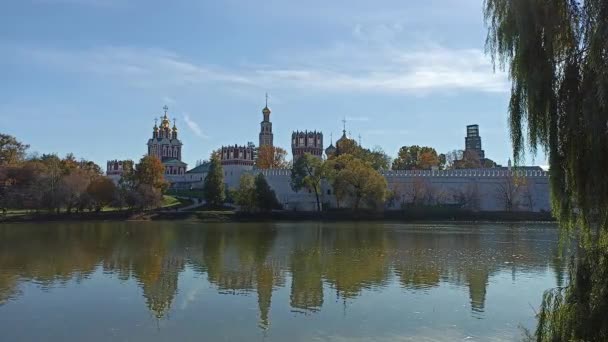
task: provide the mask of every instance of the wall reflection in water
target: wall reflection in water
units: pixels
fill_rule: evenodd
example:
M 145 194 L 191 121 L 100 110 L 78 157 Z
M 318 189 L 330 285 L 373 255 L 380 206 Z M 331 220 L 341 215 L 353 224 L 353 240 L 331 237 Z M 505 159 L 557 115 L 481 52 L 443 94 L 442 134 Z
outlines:
M 11 300 L 19 301 L 21 283 L 35 283 L 44 288 L 59 286 L 69 281 L 85 282 L 97 270 L 124 280 L 135 280 L 142 290 L 146 305 L 156 318 L 162 319 L 170 312 L 180 285 L 179 278 L 187 267 L 207 279 L 221 294 L 257 295 L 260 328 L 267 329 L 270 324 L 270 308 L 274 289 L 289 286 L 289 305 L 294 313 L 312 314 L 321 310 L 325 300 L 356 300 L 365 290 L 380 291 L 389 284 L 398 284 L 405 291 L 427 291 L 444 283 L 468 288 L 472 313 L 483 313 L 490 277 L 498 271 L 512 271 L 513 277 L 526 272 L 545 272 L 549 267 L 556 273 L 558 285 L 563 283 L 564 259 L 558 255 L 555 230 L 549 225 L 530 226 L 414 225 L 357 223 L 331 224 L 308 223 L 288 224 L 213 224 L 199 225 L 179 223 L 93 223 L 87 224 L 21 225 L 0 227 L 0 306 Z

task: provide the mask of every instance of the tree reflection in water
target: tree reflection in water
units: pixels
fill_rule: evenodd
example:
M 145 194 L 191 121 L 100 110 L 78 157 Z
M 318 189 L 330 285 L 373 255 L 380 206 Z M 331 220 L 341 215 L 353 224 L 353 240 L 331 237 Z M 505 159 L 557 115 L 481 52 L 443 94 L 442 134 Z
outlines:
M 406 291 L 427 291 L 444 283 L 468 288 L 472 313 L 483 312 L 490 277 L 499 270 L 512 269 L 514 276 L 519 271 L 552 268 L 561 285 L 565 258 L 560 258 L 551 228 L 541 226 L 524 228 L 463 225 L 440 226 L 363 223 L 336 224 L 312 223 L 289 224 L 285 223 L 234 224 L 230 223 L 198 225 L 181 223 L 113 223 L 22 225 L 0 227 L 0 306 L 19 297 L 21 283 L 31 282 L 51 289 L 71 281 L 86 281 L 89 276 L 98 270 L 122 280 L 135 280 L 142 290 L 146 305 L 155 318 L 164 319 L 170 311 L 179 288 L 179 277 L 187 267 L 206 277 L 219 293 L 234 295 L 257 295 L 260 328 L 269 329 L 271 319 L 270 314 L 273 291 L 290 285 L 289 304 L 293 312 L 311 314 L 322 310 L 325 296 L 354 301 L 364 291 L 379 291 L 389 283 L 396 282 Z

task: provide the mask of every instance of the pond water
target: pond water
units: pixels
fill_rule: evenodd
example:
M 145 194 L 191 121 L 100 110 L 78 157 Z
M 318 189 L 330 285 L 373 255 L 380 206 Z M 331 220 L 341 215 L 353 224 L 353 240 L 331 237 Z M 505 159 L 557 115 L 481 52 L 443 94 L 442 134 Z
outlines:
M 523 328 L 534 329 L 536 313 L 544 290 L 564 283 L 566 263 L 558 251 L 558 232 L 553 224 L 408 224 L 355 222 L 349 223 L 253 223 L 123 222 L 117 223 L 65 223 L 0 225 L 0 341 L 425 341 L 508 341 L 521 339 Z

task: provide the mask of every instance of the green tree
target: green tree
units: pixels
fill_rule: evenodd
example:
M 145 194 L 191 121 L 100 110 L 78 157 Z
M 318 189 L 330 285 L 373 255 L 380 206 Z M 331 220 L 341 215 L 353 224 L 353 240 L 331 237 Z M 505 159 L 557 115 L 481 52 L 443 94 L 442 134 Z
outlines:
M 447 158 L 446 154 L 442 154 L 444 153 L 438 155 L 439 166 L 438 164 L 438 166 L 440 170 L 442 170 L 446 169 L 447 159 Z
M 338 177 L 340 171 L 344 169 L 348 163 L 354 159 L 353 155 L 347 154 L 343 154 L 341 155 L 326 161 L 325 170 L 326 168 L 326 176 L 332 186 L 334 195 L 337 203 L 337 207 L 340 208 L 342 203 L 344 203 L 348 195 L 348 185 L 343 178 Z
M 334 189 L 337 197 L 339 192 L 341 197 L 349 196 L 352 200 L 353 210 L 358 211 L 362 202 L 364 202 L 373 207 L 377 207 L 384 203 L 387 193 L 387 184 L 384 177 L 371 167 L 369 163 L 357 158 L 338 158 L 334 167 L 335 173 L 332 178 Z
M 256 206 L 259 210 L 268 212 L 274 209 L 280 209 L 280 204 L 277 199 L 275 191 L 271 189 L 270 185 L 268 184 L 264 175 L 261 173 L 255 177 L 255 186 Z
M 361 159 L 370 163 L 372 167 L 376 170 L 386 170 L 390 168 L 391 164 L 391 157 L 387 155 L 381 147 L 377 146 L 372 150 L 361 148 L 355 156 Z
M 255 177 L 247 173 L 242 175 L 239 181 L 239 187 L 234 193 L 236 204 L 240 206 L 241 210 L 249 212 L 253 211 L 256 207 L 256 198 Z
M 29 146 L 20 142 L 14 137 L 10 135 L 0 133 L 0 166 L 5 165 L 9 165 L 19 163 L 25 159 L 25 154 Z
M 291 185 L 295 192 L 304 188 L 314 193 L 316 198 L 317 210 L 319 213 L 321 210 L 321 189 L 322 181 L 326 175 L 324 166 L 322 160 L 306 152 L 304 155 L 297 159 L 292 169 L 291 176 Z
M 203 189 L 203 196 L 207 204 L 212 207 L 220 207 L 224 204 L 225 198 L 224 174 L 220 159 L 217 154 L 213 154 L 210 161 L 209 171 L 204 180 Z
M 331 160 L 343 155 L 350 155 L 370 163 L 375 170 L 389 169 L 391 164 L 391 158 L 384 151 L 381 147 L 377 146 L 371 150 L 361 146 L 354 140 L 344 136 L 336 142 L 336 153 L 328 157 Z
M 567 0 L 542 1 L 538 0 L 486 0 L 484 15 L 489 28 L 486 44 L 494 62 L 503 68 L 507 67 L 512 84 L 509 107 L 510 127 L 515 163 L 520 163 L 528 146 L 534 153 L 539 147 L 548 154 L 553 215 L 558 218 L 563 228 L 577 233 L 579 238 L 578 256 L 570 269 L 570 281 L 567 286 L 546 293 L 539 314 L 535 337 L 537 341 L 608 341 L 608 266 L 608 179 L 605 175 L 608 163 L 608 43 L 608 2 L 604 0 L 571 1 Z

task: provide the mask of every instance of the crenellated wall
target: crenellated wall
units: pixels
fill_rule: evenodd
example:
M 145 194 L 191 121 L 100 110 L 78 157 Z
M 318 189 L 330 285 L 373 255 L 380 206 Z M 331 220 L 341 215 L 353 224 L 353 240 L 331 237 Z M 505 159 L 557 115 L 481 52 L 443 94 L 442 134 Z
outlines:
M 549 184 L 548 173 L 544 171 L 522 170 L 502 170 L 480 169 L 478 170 L 427 171 L 392 171 L 383 173 L 387 181 L 389 189 L 393 195 L 389 204 L 389 208 L 396 208 L 412 203 L 424 205 L 433 205 L 442 204 L 459 206 L 473 210 L 488 211 L 550 211 Z
M 549 185 L 548 172 L 537 170 L 476 169 L 469 170 L 448 170 L 382 171 L 381 174 L 385 177 L 390 194 L 386 209 L 398 209 L 405 205 L 449 205 L 477 211 L 550 211 Z M 279 201 L 289 210 L 315 210 L 316 204 L 315 196 L 307 190 L 293 191 L 290 184 L 291 169 L 248 170 L 240 169 L 237 177 L 235 170 L 226 182 L 229 187 L 236 187 L 241 173 L 250 172 L 255 175 L 262 172 L 277 195 Z M 323 184 L 322 195 L 322 202 L 336 207 L 336 199 L 329 184 Z

